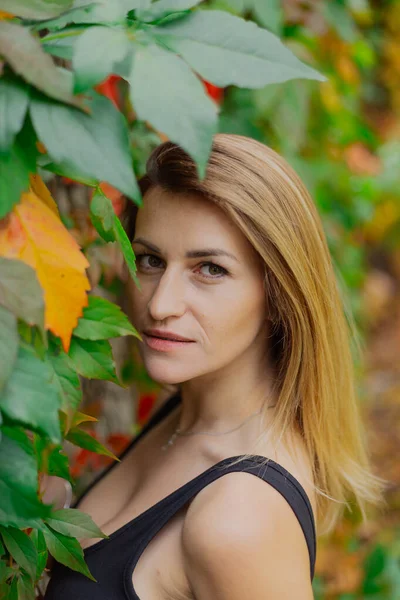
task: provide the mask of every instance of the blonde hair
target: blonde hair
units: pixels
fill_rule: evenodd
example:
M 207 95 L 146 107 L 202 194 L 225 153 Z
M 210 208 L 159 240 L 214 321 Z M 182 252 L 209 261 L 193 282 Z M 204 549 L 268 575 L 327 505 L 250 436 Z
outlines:
M 147 172 L 138 182 L 143 196 L 150 187 L 157 186 L 177 194 L 195 193 L 216 203 L 241 230 L 265 263 L 265 288 L 270 324 L 269 351 L 276 377 L 277 404 L 268 434 L 275 445 L 293 427 L 301 433 L 312 464 L 313 485 L 316 492 L 318 529 L 320 534 L 330 533 L 341 517 L 350 498 L 358 505 L 364 521 L 368 521 L 366 510 L 368 506 L 384 504 L 383 491 L 386 481 L 373 474 L 367 450 L 367 439 L 356 391 L 355 359 L 361 352 L 361 344 L 351 312 L 339 287 L 323 228 L 316 206 L 300 178 L 283 157 L 259 141 L 241 135 L 220 133 L 215 135 L 204 180 L 200 181 L 193 160 L 179 145 L 166 141 L 154 149 L 146 164 Z M 135 220 L 138 207 L 129 201 L 124 215 L 124 225 L 131 240 L 134 236 Z M 350 343 L 354 344 L 354 358 Z

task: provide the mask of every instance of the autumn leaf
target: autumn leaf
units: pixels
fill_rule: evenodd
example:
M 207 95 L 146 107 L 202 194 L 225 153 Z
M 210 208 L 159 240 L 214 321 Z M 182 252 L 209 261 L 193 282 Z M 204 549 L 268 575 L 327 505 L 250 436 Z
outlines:
M 32 190 L 54 213 L 58 217 L 60 217 L 57 204 L 52 197 L 48 189 L 42 179 L 38 174 L 30 174 L 30 186 Z
M 122 78 L 118 76 L 111 74 L 102 82 L 95 87 L 96 91 L 109 98 L 113 103 L 115 107 L 119 110 L 120 108 L 120 96 L 118 88 L 118 83 Z
M 208 95 L 218 104 L 219 104 L 223 101 L 224 95 L 224 88 L 218 87 L 205 80 L 203 80 L 203 84 Z
M 84 270 L 89 267 L 89 263 L 81 251 L 79 246 L 58 217 L 49 199 L 54 202 L 43 182 L 36 177 L 32 179 L 32 186 L 28 193 L 22 194 L 20 201 L 0 224 L 0 256 L 19 259 L 32 267 L 36 272 L 40 284 L 44 291 L 45 305 L 45 327 L 61 338 L 64 351 L 69 351 L 72 332 L 88 303 L 87 291 L 91 287 Z
M 13 17 L 15 16 L 5 11 L 1 10 L 0 11 L 0 20 L 3 20 L 15 18 Z
M 37 140 L 36 142 L 36 146 L 38 150 L 41 154 L 46 154 L 47 152 L 47 150 L 43 143 Z

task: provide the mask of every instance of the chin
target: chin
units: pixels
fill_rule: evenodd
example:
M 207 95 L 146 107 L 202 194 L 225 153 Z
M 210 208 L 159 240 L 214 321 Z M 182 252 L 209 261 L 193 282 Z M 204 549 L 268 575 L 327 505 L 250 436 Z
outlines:
M 150 363 L 153 361 L 144 361 L 144 365 L 147 373 L 150 378 L 157 383 L 164 385 L 177 385 L 192 377 L 182 369 L 182 365 L 177 369 L 170 368 L 166 365 L 155 365 Z
M 202 374 L 198 369 L 194 370 L 192 366 L 187 365 L 187 369 L 183 363 L 182 365 L 182 360 L 178 361 L 175 366 L 164 362 L 163 365 L 161 361 L 149 360 L 144 360 L 144 364 L 147 374 L 152 380 L 161 385 L 178 385 L 186 381 L 193 379 Z

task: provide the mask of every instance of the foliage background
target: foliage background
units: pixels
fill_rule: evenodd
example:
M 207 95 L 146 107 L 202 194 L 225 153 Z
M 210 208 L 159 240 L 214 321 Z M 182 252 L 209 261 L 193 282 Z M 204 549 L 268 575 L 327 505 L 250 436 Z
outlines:
M 358 0 L 330 2 L 287 0 L 210 0 L 207 4 L 254 21 L 278 34 L 300 59 L 312 57 L 314 66 L 330 79 L 316 86 L 304 79 L 268 86 L 260 90 L 209 87 L 209 92 L 221 105 L 219 131 L 248 135 L 269 145 L 282 154 L 303 178 L 311 192 L 321 215 L 339 280 L 356 317 L 365 350 L 365 362 L 359 365 L 359 388 L 376 472 L 392 482 L 387 491 L 388 510 L 378 512 L 368 528 L 360 526 L 357 515 L 348 513 L 329 539 L 320 539 L 313 589 L 316 600 L 391 600 L 400 597 L 400 470 L 398 456 L 400 445 L 400 368 L 398 358 L 400 347 L 400 1 L 376 1 Z M 126 415 L 114 398 L 105 399 L 113 385 L 101 383 L 97 386 L 108 391 L 88 391 L 88 410 L 100 417 L 99 435 L 106 442 L 123 445 L 147 418 L 148 411 L 165 397 L 164 391 L 147 381 L 134 347 L 121 352 L 122 372 L 133 379 L 131 391 L 135 407 L 134 427 L 128 433 L 122 424 L 117 426 L 118 414 Z M 144 173 L 147 154 L 162 139 L 142 122 L 131 122 L 133 155 L 139 172 Z M 103 267 L 100 282 L 123 306 L 123 294 L 118 273 L 118 260 Z M 101 465 L 81 452 L 76 458 L 76 471 L 81 474 L 82 489 Z M 146 134 L 147 143 L 141 147 L 134 145 L 137 130 Z M 118 91 L 118 83 L 110 79 L 108 89 L 111 94 Z M 116 343 L 132 346 L 130 337 Z M 110 414 L 116 419 L 108 429 Z

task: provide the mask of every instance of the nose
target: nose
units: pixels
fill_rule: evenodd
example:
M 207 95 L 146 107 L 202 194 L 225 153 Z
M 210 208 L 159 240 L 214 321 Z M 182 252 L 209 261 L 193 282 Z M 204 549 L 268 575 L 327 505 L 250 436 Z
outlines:
M 158 321 L 162 321 L 171 316 L 181 316 L 185 311 L 186 305 L 184 295 L 184 283 L 182 280 L 182 276 L 176 269 L 175 273 L 171 270 L 166 270 L 159 280 L 158 284 L 155 289 L 148 303 L 148 310 L 154 322 Z

